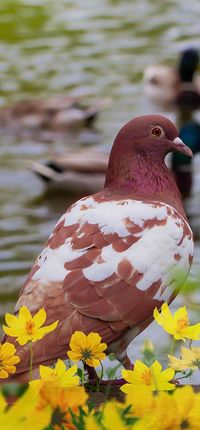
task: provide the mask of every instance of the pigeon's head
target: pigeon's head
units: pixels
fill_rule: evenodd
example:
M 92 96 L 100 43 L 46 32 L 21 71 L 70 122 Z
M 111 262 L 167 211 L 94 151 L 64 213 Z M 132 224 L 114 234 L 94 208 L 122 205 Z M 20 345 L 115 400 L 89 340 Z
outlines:
M 165 155 L 170 152 L 175 151 L 181 152 L 189 156 L 192 156 L 192 152 L 190 148 L 188 148 L 178 136 L 178 130 L 170 120 L 160 115 L 146 115 L 144 116 L 137 117 L 127 123 L 119 132 L 115 140 L 113 147 L 114 152 L 121 152 L 121 155 L 127 152 L 131 157 L 131 154 L 143 154 L 155 157 L 155 159 L 164 159 Z
M 127 123 L 119 132 L 114 142 L 110 156 L 105 185 L 120 186 L 124 184 L 132 187 L 137 185 L 137 189 L 143 183 L 143 187 L 147 187 L 150 176 L 153 182 L 158 183 L 158 176 L 160 177 L 159 181 L 161 181 L 163 176 L 163 168 L 166 172 L 165 157 L 169 152 L 176 151 L 192 157 L 192 151 L 183 142 L 179 137 L 177 129 L 169 119 L 159 115 L 146 115 L 135 118 Z

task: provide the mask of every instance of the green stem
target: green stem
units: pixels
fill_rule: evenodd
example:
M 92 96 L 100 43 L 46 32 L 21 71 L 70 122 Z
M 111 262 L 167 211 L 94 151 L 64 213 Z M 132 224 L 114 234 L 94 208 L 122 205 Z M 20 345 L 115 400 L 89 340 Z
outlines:
M 190 340 L 189 343 L 189 349 L 191 349 L 192 344 L 193 340 Z
M 98 392 L 99 390 L 100 392 L 100 381 L 102 381 L 104 371 L 103 366 L 101 361 L 100 360 L 101 371 L 100 378 L 97 379 L 97 388 L 96 386 Z
M 191 377 L 194 372 L 193 370 L 190 370 L 187 374 L 181 377 L 175 379 L 178 380 L 184 379 L 190 377 Z
M 84 375 L 85 367 L 84 366 L 85 362 L 83 361 L 82 360 L 83 365 L 81 377 L 81 385 L 84 386 Z
M 29 378 L 30 382 L 32 379 L 32 375 L 33 361 L 33 348 L 32 341 L 30 341 L 30 372 L 29 376 L 30 374 Z
M 103 378 L 104 371 L 103 366 L 101 360 L 100 362 L 101 369 L 100 380 L 104 379 Z

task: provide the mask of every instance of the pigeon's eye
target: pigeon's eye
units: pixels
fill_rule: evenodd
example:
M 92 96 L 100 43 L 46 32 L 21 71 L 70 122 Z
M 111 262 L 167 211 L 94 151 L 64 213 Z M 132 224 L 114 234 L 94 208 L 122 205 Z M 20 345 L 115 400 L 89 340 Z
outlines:
M 163 129 L 159 126 L 154 126 L 156 127 L 152 127 L 151 131 L 151 135 L 157 138 L 158 138 L 164 135 L 164 133 Z

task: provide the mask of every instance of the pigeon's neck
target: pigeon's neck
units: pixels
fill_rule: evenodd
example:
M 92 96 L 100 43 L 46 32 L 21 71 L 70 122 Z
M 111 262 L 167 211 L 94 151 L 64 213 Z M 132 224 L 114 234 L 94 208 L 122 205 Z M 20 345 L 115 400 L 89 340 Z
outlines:
M 138 154 L 132 155 L 131 159 L 123 156 L 110 160 L 105 183 L 105 188 L 113 191 L 114 192 L 129 194 L 132 198 L 150 200 L 161 201 L 170 205 L 177 209 L 186 218 L 181 199 L 181 196 L 176 184 L 172 173 L 165 164 L 164 159 L 164 155 L 162 159 L 159 153 L 156 158 L 155 154 L 147 153 L 149 154 Z

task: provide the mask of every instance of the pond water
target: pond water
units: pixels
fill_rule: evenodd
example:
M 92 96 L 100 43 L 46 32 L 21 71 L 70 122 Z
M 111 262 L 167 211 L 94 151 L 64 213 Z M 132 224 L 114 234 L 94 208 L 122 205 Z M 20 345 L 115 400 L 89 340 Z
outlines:
M 147 65 L 157 62 L 175 63 L 178 53 L 186 46 L 194 46 L 199 48 L 199 20 L 200 4 L 198 0 L 191 0 L 189 4 L 180 0 L 153 1 L 147 0 L 61 0 L 57 1 L 51 0 L 1 0 L 0 5 L 0 107 L 24 98 L 43 97 L 77 90 L 88 95 L 92 99 L 98 97 L 108 97 L 112 99 L 111 105 L 100 115 L 96 125 L 100 144 L 110 147 L 117 132 L 123 123 L 135 115 L 161 112 L 144 97 L 142 79 L 143 71 Z M 0 205 L 1 209 L 0 232 L 0 315 L 12 310 L 18 292 L 35 258 L 40 251 L 58 217 L 71 201 L 71 196 L 46 194 L 42 184 L 27 167 L 27 160 L 44 161 L 54 150 L 59 152 L 76 145 L 91 143 L 92 137 L 84 130 L 78 136 L 66 136 L 53 141 L 44 139 L 40 136 L 36 138 L 29 136 L 13 136 L 10 132 L 0 134 Z M 199 229 L 198 178 L 195 183 L 196 193 L 190 202 L 190 209 L 196 231 Z M 173 112 L 162 112 L 174 119 Z M 196 263 L 199 254 L 197 243 Z

